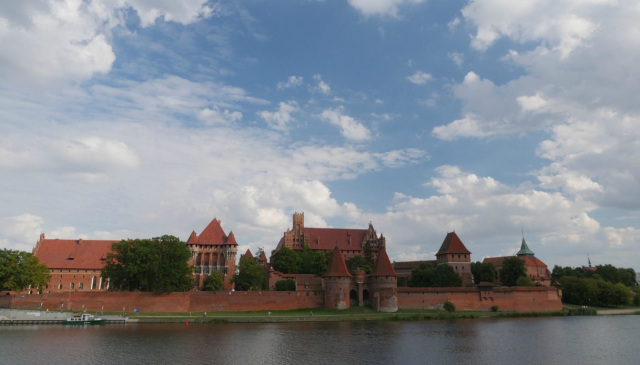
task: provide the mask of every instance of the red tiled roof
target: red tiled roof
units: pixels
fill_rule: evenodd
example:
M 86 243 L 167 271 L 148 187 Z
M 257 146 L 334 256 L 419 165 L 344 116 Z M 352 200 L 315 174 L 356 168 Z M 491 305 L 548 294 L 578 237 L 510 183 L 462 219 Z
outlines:
M 535 257 L 529 256 L 504 256 L 502 257 L 488 257 L 483 260 L 484 263 L 492 263 L 496 267 L 502 267 L 503 261 L 508 258 L 512 258 L 516 257 L 520 259 L 525 262 L 525 266 L 535 266 L 548 267 L 542 261 Z
M 334 249 L 331 263 L 327 272 L 324 277 L 352 277 L 348 270 L 346 266 L 345 262 L 339 247 L 336 245 Z
M 45 264 L 51 269 L 84 269 L 101 270 L 106 262 L 107 255 L 111 250 L 112 244 L 120 241 L 104 240 L 81 240 L 41 239 L 34 250 L 34 255 L 39 259 L 41 263 Z
M 382 248 L 379 251 L 375 269 L 371 276 L 397 276 L 397 275 L 390 261 L 386 252 L 386 249 Z
M 265 251 L 261 252 L 259 259 L 259 262 L 266 262 L 267 260 L 266 256 L 264 252 Z
M 341 250 L 358 250 L 362 249 L 361 245 L 367 232 L 367 229 L 352 229 L 330 228 L 305 228 L 304 230 L 310 239 L 309 242 L 309 247 L 313 250 L 332 250 L 337 244 Z
M 253 258 L 253 256 L 250 250 L 251 249 L 247 249 L 246 253 L 243 255 L 248 258 Z
M 222 229 L 220 223 L 217 219 L 213 219 L 209 224 L 202 232 L 199 236 L 195 235 L 195 232 L 191 234 L 189 238 L 186 243 L 190 244 L 211 245 L 237 245 L 235 238 L 232 231 L 228 237 Z
M 437 256 L 443 254 L 471 254 L 459 238 L 455 232 L 449 232 L 445 238 L 439 250 L 436 255 Z

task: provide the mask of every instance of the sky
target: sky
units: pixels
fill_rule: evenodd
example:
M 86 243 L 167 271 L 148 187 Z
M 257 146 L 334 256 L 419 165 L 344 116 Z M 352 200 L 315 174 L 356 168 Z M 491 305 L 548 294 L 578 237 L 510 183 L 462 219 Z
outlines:
M 471 252 L 473 261 L 516 253 L 524 236 L 531 250 L 550 267 L 610 264 L 640 270 L 640 70 L 640 4 L 635 0 L 280 0 L 276 1 L 132 0 L 33 0 L 0 2 L 0 248 L 31 251 L 42 232 L 47 238 L 122 239 L 176 235 L 185 241 L 193 230 L 198 234 L 216 217 L 227 234 L 233 231 L 241 252 L 274 249 L 296 212 L 305 212 L 305 226 L 367 229 L 370 222 L 385 237 L 391 261 L 432 260 L 447 233 L 454 230 Z

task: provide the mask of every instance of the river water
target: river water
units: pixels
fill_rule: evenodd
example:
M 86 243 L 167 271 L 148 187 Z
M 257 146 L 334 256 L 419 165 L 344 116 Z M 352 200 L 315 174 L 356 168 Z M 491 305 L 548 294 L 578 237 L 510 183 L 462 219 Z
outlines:
M 640 316 L 628 316 L 560 317 L 522 319 L 491 319 L 408 322 L 321 322 L 238 324 L 139 324 L 92 326 L 39 325 L 35 326 L 0 326 L 0 364 L 301 364 L 492 364 L 640 364 Z

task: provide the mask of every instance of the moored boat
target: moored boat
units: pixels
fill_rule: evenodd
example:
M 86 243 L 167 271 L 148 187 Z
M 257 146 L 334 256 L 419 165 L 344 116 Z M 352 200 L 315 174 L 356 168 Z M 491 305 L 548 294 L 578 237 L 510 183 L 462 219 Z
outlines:
M 89 324 L 93 325 L 98 324 L 102 324 L 106 323 L 106 319 L 101 318 L 97 318 L 91 314 L 83 313 L 75 313 L 66 318 L 65 324 L 76 325 L 85 324 Z

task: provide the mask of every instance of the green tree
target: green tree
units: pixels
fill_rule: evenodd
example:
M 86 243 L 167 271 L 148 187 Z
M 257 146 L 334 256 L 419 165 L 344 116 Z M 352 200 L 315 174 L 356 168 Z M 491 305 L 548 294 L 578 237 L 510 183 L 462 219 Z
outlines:
M 4 290 L 20 292 L 30 287 L 35 288 L 40 292 L 48 284 L 50 277 L 49 268 L 45 265 L 40 263 L 38 258 L 31 253 L 22 251 L 3 249 L 0 252 L 0 290 Z
M 203 285 L 201 290 L 206 291 L 222 291 L 224 288 L 224 277 L 222 273 L 218 271 L 214 271 L 203 280 Z
M 481 282 L 492 282 L 495 278 L 495 266 L 491 263 L 487 262 L 485 263 L 478 261 L 471 264 L 471 269 L 473 277 L 474 283 L 478 284 Z
M 314 274 L 319 276 L 323 276 L 327 272 L 329 264 L 331 261 L 333 255 L 333 251 L 314 250 L 312 254 L 312 258 L 311 269 L 310 274 Z
M 287 247 L 282 247 L 274 256 L 272 265 L 275 270 L 287 274 L 296 274 L 301 273 L 302 269 L 302 259 L 299 253 Z
M 433 279 L 432 286 L 437 287 L 462 287 L 462 279 L 449 264 L 439 264 L 434 268 L 433 273 Z
M 409 282 L 409 287 L 429 287 L 433 286 L 433 273 L 434 269 L 433 265 L 429 263 L 424 262 L 420 264 L 411 270 L 411 278 Z
M 516 286 L 521 286 L 526 287 L 535 286 L 535 285 L 528 277 L 524 276 L 520 276 L 517 280 L 516 282 Z
M 238 267 L 238 273 L 234 276 L 233 281 L 236 286 L 236 290 L 241 290 L 245 291 L 250 290 L 261 290 L 266 289 L 266 277 L 264 268 L 258 264 L 257 260 L 243 255 L 240 259 Z
M 123 240 L 112 245 L 112 251 L 107 255 L 107 259 L 102 272 L 103 277 L 109 278 L 111 287 L 115 290 L 128 291 L 140 291 L 161 293 L 166 292 L 189 291 L 193 286 L 192 269 L 187 262 L 191 255 L 185 244 L 175 236 L 166 235 L 149 239 Z
M 275 290 L 278 291 L 296 291 L 296 284 L 295 280 L 291 279 L 286 279 L 284 280 L 278 280 L 275 284 Z
M 456 310 L 456 309 L 455 305 L 451 302 L 448 301 L 443 304 L 443 309 L 449 313 L 455 312 Z
M 506 286 L 515 286 L 519 277 L 524 276 L 526 277 L 526 271 L 524 261 L 517 257 L 511 257 L 503 260 L 502 268 L 500 270 L 500 276 L 502 284 Z
M 366 257 L 362 256 L 354 256 L 344 261 L 349 271 L 358 270 L 356 269 L 364 270 L 366 274 L 371 274 L 373 267 L 373 262 L 370 262 Z

